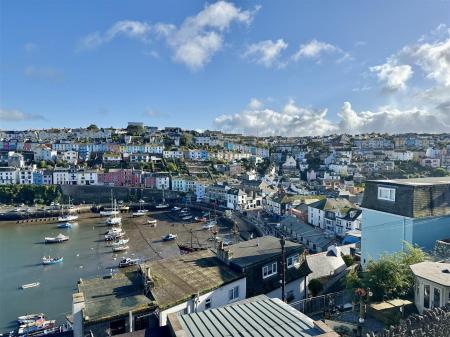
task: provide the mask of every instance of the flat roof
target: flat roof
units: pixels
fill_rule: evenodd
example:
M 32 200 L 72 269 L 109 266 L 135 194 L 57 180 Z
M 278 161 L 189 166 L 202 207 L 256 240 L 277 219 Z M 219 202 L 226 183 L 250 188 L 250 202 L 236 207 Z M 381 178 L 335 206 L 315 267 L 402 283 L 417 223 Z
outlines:
M 450 263 L 446 263 L 434 262 L 427 261 L 416 264 L 410 266 L 413 273 L 417 276 L 428 280 L 438 284 L 450 287 Z
M 253 336 L 282 336 L 305 337 L 322 335 L 324 332 L 315 325 L 313 320 L 277 298 L 272 299 L 265 297 L 258 297 L 254 300 L 245 300 L 219 308 L 208 310 L 198 313 L 182 315 L 178 318 L 185 333 L 188 337 Z
M 218 288 L 223 285 L 244 277 L 243 275 L 233 270 L 228 266 L 217 258 L 216 254 L 209 250 L 203 250 L 176 257 L 163 259 L 144 263 L 140 265 L 141 269 L 153 283 L 153 285 L 150 291 L 160 309 L 165 309 L 177 304 L 182 303 L 191 298 L 193 294 L 202 294 Z
M 448 184 L 450 184 L 450 176 L 446 177 L 429 177 L 421 178 L 401 179 L 397 179 L 375 180 L 368 180 L 367 182 L 385 183 L 389 183 L 403 185 L 417 186 L 424 185 Z
M 269 259 L 281 254 L 281 248 L 280 239 L 272 236 L 265 236 L 258 238 L 241 242 L 226 247 L 224 250 L 232 253 L 230 256 L 231 263 L 235 264 L 243 268 L 252 264 Z M 295 248 L 301 249 L 302 245 L 289 241 L 285 241 L 285 246 L 287 253 Z
M 154 307 L 151 300 L 144 295 L 140 277 L 137 271 L 123 273 L 119 272 L 111 277 L 97 278 L 87 280 L 83 280 L 78 285 L 79 292 L 83 293 L 85 301 L 85 307 L 83 311 L 83 319 L 87 322 L 96 322 L 126 315 L 131 311 L 134 313 L 143 312 Z

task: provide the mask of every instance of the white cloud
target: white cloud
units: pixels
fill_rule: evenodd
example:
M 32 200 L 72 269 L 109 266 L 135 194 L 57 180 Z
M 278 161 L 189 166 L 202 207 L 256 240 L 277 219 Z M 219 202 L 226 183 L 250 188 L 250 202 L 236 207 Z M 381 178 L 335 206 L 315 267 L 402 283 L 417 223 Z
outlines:
M 261 101 L 255 98 L 252 98 L 249 103 L 248 106 L 249 108 L 253 110 L 262 108 L 263 105 Z
M 40 120 L 44 120 L 44 116 L 37 114 L 32 114 L 20 111 L 21 110 L 11 110 L 1 109 L 0 107 L 0 121 L 7 122 L 17 122 L 21 121 Z
M 319 41 L 314 39 L 309 42 L 305 44 L 301 44 L 297 52 L 292 56 L 293 60 L 298 61 L 302 59 L 312 59 L 319 60 L 325 54 L 335 54 L 339 55 L 338 62 L 342 62 L 343 61 L 351 58 L 350 54 L 347 53 L 338 47 L 326 42 Z
M 283 64 L 279 62 L 279 57 L 282 51 L 286 49 L 288 45 L 283 39 L 279 39 L 276 41 L 268 40 L 262 41 L 249 45 L 245 51 L 244 56 L 250 59 L 259 64 L 261 64 L 267 67 L 270 67 L 274 65 L 282 66 Z
M 166 41 L 174 53 L 173 57 L 175 61 L 184 64 L 194 71 L 201 68 L 209 62 L 213 55 L 221 49 L 223 44 L 225 31 L 229 28 L 232 23 L 236 22 L 248 24 L 252 21 L 255 11 L 242 10 L 231 3 L 223 1 L 219 1 L 215 3 L 207 6 L 195 16 L 189 17 L 178 27 L 171 24 L 160 23 L 155 26 L 157 31 L 166 38 Z
M 25 68 L 24 71 L 25 76 L 36 79 L 57 81 L 63 79 L 63 73 L 61 70 L 51 67 L 39 67 L 31 65 Z
M 151 31 L 151 27 L 148 23 L 137 21 L 124 20 L 122 21 L 118 21 L 105 32 L 104 33 L 96 32 L 90 34 L 85 37 L 81 40 L 80 47 L 82 49 L 92 49 L 98 47 L 103 44 L 110 42 L 118 36 L 122 35 L 127 37 L 132 38 L 138 39 L 146 42 Z
M 372 132 L 386 132 L 391 134 L 413 132 L 427 132 L 431 133 L 446 132 L 450 129 L 450 116 L 443 113 L 432 112 L 422 108 L 415 107 L 403 110 L 389 106 L 380 108 L 375 111 L 365 111 L 358 113 L 353 110 L 350 102 L 345 102 L 339 114 L 338 114 L 341 119 L 339 123 L 339 132 L 352 134 Z
M 337 131 L 337 126 L 333 125 L 326 117 L 327 109 L 317 110 L 299 107 L 292 99 L 281 110 L 265 109 L 258 108 L 254 109 L 250 107 L 237 114 L 231 115 L 221 115 L 214 120 L 215 127 L 228 132 L 238 132 L 251 135 L 267 136 L 272 135 L 297 136 L 325 134 Z
M 406 87 L 406 82 L 412 77 L 413 73 L 412 67 L 406 64 L 402 65 L 397 65 L 396 62 L 397 61 L 389 60 L 387 62 L 381 65 L 374 66 L 369 68 L 369 70 L 377 75 L 379 81 L 383 83 L 384 88 L 388 90 L 394 90 L 392 91 L 403 89 Z

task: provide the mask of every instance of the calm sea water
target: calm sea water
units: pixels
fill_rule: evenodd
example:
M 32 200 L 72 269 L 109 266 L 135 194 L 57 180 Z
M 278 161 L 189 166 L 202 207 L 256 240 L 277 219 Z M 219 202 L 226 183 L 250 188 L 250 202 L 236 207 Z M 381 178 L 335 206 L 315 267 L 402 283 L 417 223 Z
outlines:
M 71 313 L 72 294 L 77 291 L 76 284 L 79 279 L 105 275 L 109 273 L 110 269 L 117 266 L 117 261 L 101 237 L 107 228 L 95 225 L 100 221 L 91 219 L 78 221 L 78 225 L 70 229 L 57 229 L 56 224 L 18 225 L 0 225 L 0 332 L 6 332 L 16 328 L 15 320 L 17 316 L 32 313 L 45 312 L 50 319 L 54 319 L 63 324 L 66 315 Z M 45 245 L 43 241 L 45 236 L 56 236 L 59 232 L 70 236 L 70 240 L 66 243 Z M 63 256 L 65 260 L 61 264 L 46 266 L 41 265 L 41 259 L 43 255 Z M 39 287 L 20 290 L 19 285 L 34 282 L 41 282 Z

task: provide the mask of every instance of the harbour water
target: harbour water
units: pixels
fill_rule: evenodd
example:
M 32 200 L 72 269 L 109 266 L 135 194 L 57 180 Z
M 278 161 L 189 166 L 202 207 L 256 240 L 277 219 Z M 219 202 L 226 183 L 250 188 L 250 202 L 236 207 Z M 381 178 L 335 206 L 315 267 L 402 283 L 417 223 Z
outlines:
M 105 275 L 110 273 L 110 269 L 117 266 L 119 257 L 115 258 L 110 249 L 102 239 L 102 234 L 108 229 L 102 226 L 98 226 L 100 218 L 78 220 L 78 224 L 69 229 L 58 229 L 56 224 L 0 224 L 0 332 L 7 332 L 17 327 L 15 320 L 17 316 L 26 314 L 43 312 L 48 314 L 49 319 L 55 319 L 60 323 L 65 322 L 65 316 L 71 312 L 72 295 L 76 290 L 76 284 L 79 279 Z M 70 236 L 70 241 L 60 244 L 44 244 L 44 236 L 56 236 L 59 232 Z M 59 256 L 65 257 L 63 263 L 46 266 L 41 265 L 41 259 L 44 255 Z M 41 286 L 23 290 L 19 289 L 20 285 L 39 281 Z

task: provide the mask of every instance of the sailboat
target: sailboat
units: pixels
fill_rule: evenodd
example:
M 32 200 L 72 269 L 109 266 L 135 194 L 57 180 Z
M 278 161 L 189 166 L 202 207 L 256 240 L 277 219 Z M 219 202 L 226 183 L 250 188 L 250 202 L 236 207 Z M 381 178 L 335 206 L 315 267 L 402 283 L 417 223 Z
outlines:
M 109 225 L 120 225 L 121 223 L 122 219 L 119 215 L 118 217 L 119 212 L 117 210 L 117 202 L 114 198 L 114 200 L 112 203 L 112 211 L 114 214 L 106 220 L 106 224 Z
M 165 200 L 164 193 L 165 189 L 163 187 L 162 192 L 162 201 L 161 203 L 156 205 L 155 208 L 160 209 L 165 209 L 170 207 L 170 205 L 166 203 L 165 204 Z
M 114 216 L 119 214 L 120 213 L 117 209 L 117 206 L 115 209 L 114 206 L 113 192 L 111 189 L 111 208 L 110 210 L 100 211 L 100 216 Z
M 67 208 L 67 212 L 64 212 L 64 206 L 62 206 L 61 211 L 61 215 L 62 216 L 58 217 L 58 222 L 65 222 L 65 223 L 76 220 L 78 219 L 78 215 L 76 215 L 70 214 L 70 210 L 69 212 L 71 205 L 70 197 L 69 195 L 69 200 Z
M 148 211 L 142 208 L 142 206 L 145 202 L 145 201 L 141 199 L 140 201 L 139 199 L 140 208 L 137 212 L 133 212 L 132 215 L 134 217 L 142 216 L 147 214 L 148 212 Z

